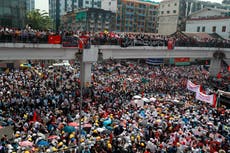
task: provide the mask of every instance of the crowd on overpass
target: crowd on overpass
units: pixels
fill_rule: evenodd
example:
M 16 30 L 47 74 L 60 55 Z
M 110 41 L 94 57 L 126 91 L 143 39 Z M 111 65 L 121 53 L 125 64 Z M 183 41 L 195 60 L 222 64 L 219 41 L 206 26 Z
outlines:
M 204 91 L 208 93 L 216 92 L 209 85 L 208 79 L 209 74 L 205 68 L 201 66 L 188 66 L 184 67 L 168 66 L 160 66 L 158 67 L 132 61 L 117 62 L 117 61 L 110 60 L 100 63 L 94 64 L 92 74 L 92 86 L 83 89 L 83 107 L 82 118 L 80 118 L 79 110 L 81 90 L 80 91 L 79 68 L 79 63 L 73 64 L 74 70 L 67 70 L 63 67 L 59 69 L 48 69 L 47 67 L 37 68 L 40 73 L 36 73 L 33 69 L 13 70 L 8 70 L 0 75 L 0 121 L 1 127 L 0 132 L 6 128 L 13 127 L 13 133 L 7 133 L 1 135 L 0 144 L 0 152 L 34 153 L 43 152 L 56 152 L 75 153 L 78 149 L 82 153 L 154 153 L 159 152 L 166 153 L 189 152 L 198 153 L 203 152 L 218 153 L 227 153 L 230 143 L 229 118 L 230 112 L 228 108 L 222 106 L 217 109 L 206 103 L 196 100 L 194 94 L 186 89 L 186 83 L 188 79 L 197 84 L 202 85 Z M 79 138 L 79 120 L 81 120 L 82 126 L 81 138 Z M 135 102 L 141 97 L 142 106 Z M 78 140 L 82 145 L 78 148 Z
M 89 38 L 90 44 L 97 45 L 119 45 L 123 47 L 134 46 L 167 46 L 169 40 L 172 41 L 174 46 L 199 47 L 213 47 L 230 48 L 230 41 L 219 38 L 211 37 L 207 38 L 185 37 L 181 35 L 175 35 L 165 36 L 157 34 L 151 33 L 140 33 L 128 32 L 130 33 L 124 32 L 110 32 L 106 31 L 102 32 L 83 32 L 75 31 L 77 32 L 71 31 L 62 31 L 58 33 L 55 33 L 51 31 L 38 30 L 30 29 L 32 28 L 21 29 L 4 27 L 0 27 L 0 42 L 26 43 L 49 43 L 49 36 L 60 36 L 61 39 L 55 42 L 60 44 L 64 42 L 66 37 L 69 37 L 75 35 L 81 36 L 85 36 Z M 70 42 L 73 43 L 73 41 Z

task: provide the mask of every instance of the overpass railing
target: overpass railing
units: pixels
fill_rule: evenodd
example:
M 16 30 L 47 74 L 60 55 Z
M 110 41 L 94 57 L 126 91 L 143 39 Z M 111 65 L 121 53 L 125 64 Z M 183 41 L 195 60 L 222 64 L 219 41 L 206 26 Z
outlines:
M 199 41 L 192 39 L 186 39 L 186 40 L 178 38 L 169 40 L 171 39 L 165 37 L 159 38 L 161 37 L 133 37 L 131 38 L 127 36 L 113 37 L 111 37 L 106 35 L 100 36 L 94 35 L 92 36 L 83 36 L 85 41 L 84 42 L 84 46 L 88 48 L 92 45 L 117 45 L 122 47 L 137 46 L 168 46 L 168 42 L 171 41 L 173 46 L 186 47 L 205 47 L 226 48 L 230 48 L 230 41 L 224 40 L 214 39 L 206 41 Z M 64 48 L 65 47 L 74 47 L 78 46 L 78 42 L 76 38 L 73 36 L 50 35 L 48 34 L 50 33 L 40 33 L 39 35 L 27 33 L 22 34 L 10 33 L 0 32 L 0 43 L 30 43 L 47 44 L 51 43 L 54 44 L 62 44 Z M 59 40 L 54 41 L 50 41 L 50 38 L 56 39 L 58 37 Z

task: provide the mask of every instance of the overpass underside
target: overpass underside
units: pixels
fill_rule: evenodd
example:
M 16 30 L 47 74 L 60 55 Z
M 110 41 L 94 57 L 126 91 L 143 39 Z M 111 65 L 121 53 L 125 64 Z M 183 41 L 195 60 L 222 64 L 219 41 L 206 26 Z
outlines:
M 172 50 L 168 50 L 167 47 L 151 47 L 147 46 L 137 47 L 132 47 L 122 48 L 119 46 L 115 46 L 109 45 L 111 46 L 93 46 L 89 49 L 84 49 L 93 52 L 93 56 L 97 56 L 98 52 L 101 52 L 103 55 L 103 59 L 122 59 L 153 58 L 177 58 L 181 57 L 200 58 L 212 58 L 214 52 L 218 50 L 218 48 L 213 48 L 191 47 L 176 47 Z M 55 59 L 76 59 L 76 53 L 78 52 L 78 48 L 64 48 L 60 45 L 42 44 L 34 44 L 12 43 L 2 43 L 0 46 L 0 60 L 11 60 L 40 59 L 44 60 Z M 227 58 L 230 58 L 230 49 L 222 48 L 223 52 L 228 51 Z M 87 57 L 83 58 L 87 61 L 87 58 L 91 58 L 87 53 Z M 93 58 L 96 59 L 96 57 Z
M 230 48 L 216 48 L 194 47 L 176 47 L 172 50 L 168 50 L 167 47 L 149 47 L 151 46 L 129 47 L 123 48 L 119 46 L 106 45 L 100 46 L 93 46 L 89 49 L 84 49 L 82 53 L 78 48 L 65 48 L 60 45 L 44 44 L 40 44 L 6 43 L 0 43 L 0 60 L 48 60 L 53 59 L 57 60 L 61 59 L 65 60 L 69 60 L 73 59 L 81 61 L 83 69 L 84 81 L 85 83 L 90 84 L 91 80 L 91 63 L 98 61 L 99 57 L 103 60 L 108 59 L 135 59 L 160 58 L 182 58 L 186 57 L 190 58 L 199 59 L 200 58 L 211 59 L 210 71 L 211 75 L 216 76 L 217 73 L 220 72 L 221 66 L 221 58 L 219 57 L 224 57 L 224 59 L 230 59 Z

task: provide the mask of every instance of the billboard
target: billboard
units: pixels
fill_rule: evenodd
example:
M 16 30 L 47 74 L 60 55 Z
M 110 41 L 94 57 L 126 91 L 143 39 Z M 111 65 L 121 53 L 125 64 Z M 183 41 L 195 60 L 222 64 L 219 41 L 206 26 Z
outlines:
M 149 64 L 156 65 L 160 65 L 164 63 L 164 59 L 162 58 L 148 58 L 147 60 L 146 58 L 146 63 Z

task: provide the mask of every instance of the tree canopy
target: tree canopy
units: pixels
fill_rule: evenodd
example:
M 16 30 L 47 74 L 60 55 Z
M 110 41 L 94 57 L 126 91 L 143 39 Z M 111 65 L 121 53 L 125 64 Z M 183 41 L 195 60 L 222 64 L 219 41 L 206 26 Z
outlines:
M 39 29 L 46 30 L 51 29 L 53 28 L 53 24 L 52 20 L 48 15 L 48 13 L 44 11 L 41 11 L 38 9 L 30 11 L 26 15 L 26 21 L 27 25 L 28 25 L 33 29 Z

